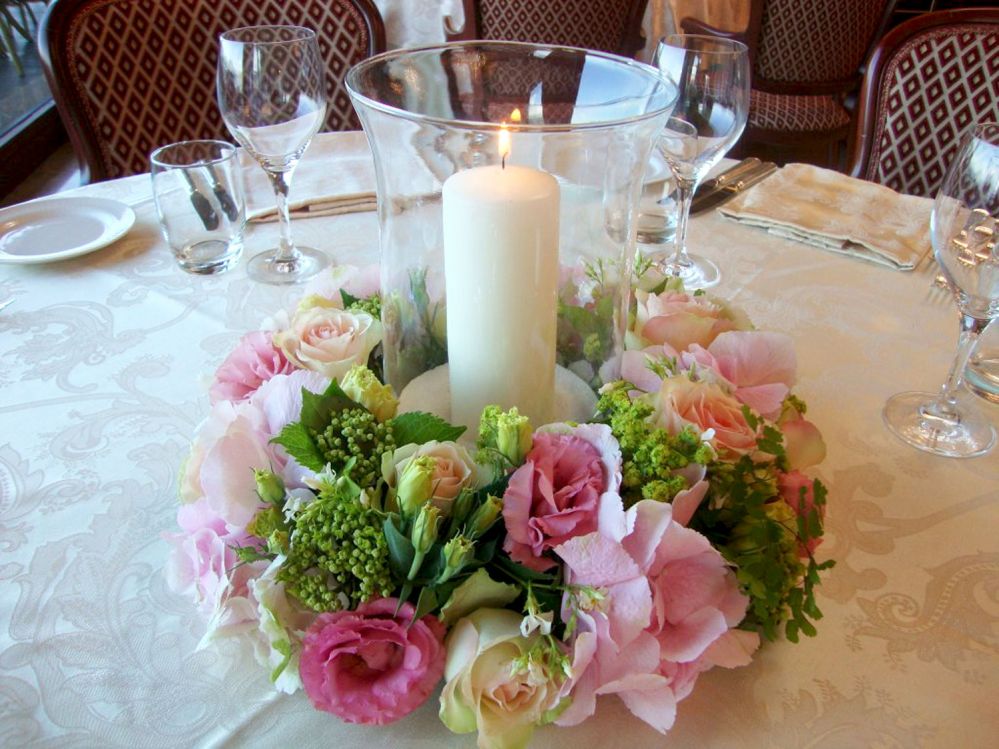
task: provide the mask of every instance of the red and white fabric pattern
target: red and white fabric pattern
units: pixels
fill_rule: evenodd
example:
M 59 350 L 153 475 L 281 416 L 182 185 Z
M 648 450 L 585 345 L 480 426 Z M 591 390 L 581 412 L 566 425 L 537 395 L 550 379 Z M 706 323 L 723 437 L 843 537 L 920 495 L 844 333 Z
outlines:
M 215 89 L 218 37 L 223 31 L 242 26 L 272 24 L 302 25 L 316 30 L 325 63 L 330 106 L 323 130 L 358 129 L 359 124 L 342 81 L 349 67 L 367 56 L 371 39 L 363 17 L 353 4 L 344 0 L 289 3 L 279 0 L 260 0 L 254 3 L 229 0 L 111 0 L 88 7 L 75 21 L 69 39 L 59 53 L 69 57 L 73 71 L 72 90 L 82 101 L 85 125 L 98 133 L 102 155 L 109 179 L 147 171 L 149 153 L 162 144 L 195 138 L 230 139 L 217 107 Z
M 480 2 L 480 36 L 484 39 L 516 41 L 573 46 L 609 52 L 617 52 L 626 33 L 634 4 L 633 0 L 598 0 L 594 2 L 580 2 L 576 0 L 548 0 L 542 3 L 535 0 L 494 0 L 490 2 Z
M 832 95 L 788 95 L 752 90 L 750 101 L 749 126 L 760 129 L 782 132 L 824 132 L 838 129 L 849 124 L 851 115 Z
M 909 40 L 895 52 L 881 76 L 877 110 L 873 113 L 875 128 L 871 138 L 872 151 L 864 178 L 886 185 L 899 192 L 930 197 L 935 195 L 964 133 L 974 122 L 988 120 L 999 121 L 999 27 L 993 24 L 967 24 L 960 26 L 929 29 Z

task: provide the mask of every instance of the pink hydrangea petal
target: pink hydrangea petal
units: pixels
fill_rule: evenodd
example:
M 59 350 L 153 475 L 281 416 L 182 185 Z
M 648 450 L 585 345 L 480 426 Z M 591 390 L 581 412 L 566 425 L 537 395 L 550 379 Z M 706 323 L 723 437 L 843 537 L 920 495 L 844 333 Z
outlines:
M 720 334 L 708 347 L 709 352 L 718 360 L 721 374 L 739 387 L 771 383 L 780 383 L 790 387 L 795 384 L 797 364 L 792 338 L 784 334 L 764 331 L 728 331 Z
M 736 388 L 733 395 L 742 403 L 748 406 L 756 412 L 768 418 L 775 418 L 780 412 L 781 407 L 790 390 L 789 386 L 779 383 L 775 383 Z
M 632 531 L 622 543 L 625 550 L 642 570 L 649 570 L 663 536 L 671 522 L 672 508 L 669 504 L 652 500 L 642 500 L 633 506 L 628 512 L 635 517 Z
M 659 732 L 665 734 L 673 726 L 676 716 L 677 699 L 667 679 L 661 676 L 656 676 L 647 684 L 643 684 L 641 688 L 636 688 L 620 691 L 619 696 L 632 714 L 645 722 Z
M 701 655 L 709 645 L 721 636 L 729 629 L 722 612 L 712 608 L 705 608 L 687 617 L 680 622 L 664 629 L 660 637 L 661 650 L 663 658 L 680 662 L 691 661 Z
M 705 651 L 702 658 L 707 664 L 728 668 L 733 668 L 745 666 L 751 662 L 753 653 L 760 647 L 760 638 L 758 633 L 735 629 L 731 629 L 713 642 Z
M 653 606 L 653 598 L 647 579 L 643 576 L 614 585 L 610 590 L 611 610 L 608 616 L 610 627 L 610 637 L 620 647 L 631 643 L 649 624 Z
M 555 547 L 555 551 L 563 560 L 569 569 L 573 582 L 594 586 L 606 586 L 640 577 L 641 572 L 633 560 L 618 543 L 597 533 L 592 533 L 585 536 L 578 536 Z
M 709 487 L 709 482 L 705 480 L 700 480 L 690 488 L 677 493 L 672 502 L 672 519 L 681 526 L 687 526 L 706 494 Z

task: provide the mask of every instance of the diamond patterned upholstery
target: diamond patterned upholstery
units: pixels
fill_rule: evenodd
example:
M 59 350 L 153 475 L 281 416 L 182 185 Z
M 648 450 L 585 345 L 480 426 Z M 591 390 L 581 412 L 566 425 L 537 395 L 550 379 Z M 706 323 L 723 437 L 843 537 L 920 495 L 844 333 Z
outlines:
M 964 133 L 975 121 L 999 121 L 999 9 L 972 9 L 922 15 L 898 26 L 882 40 L 875 53 L 865 81 L 853 173 L 905 193 L 934 197 Z
M 385 48 L 384 25 L 371 0 L 72 0 L 58 0 L 49 6 L 40 31 L 40 50 L 55 100 L 88 180 L 110 179 L 148 171 L 148 156 L 157 146 L 186 139 L 207 138 L 231 139 L 221 119 L 216 100 L 215 81 L 219 34 L 228 29 L 253 25 L 300 25 L 315 29 L 326 66 L 326 78 L 330 104 L 324 130 L 358 129 L 359 125 L 342 80 L 351 65 Z
M 769 130 L 793 132 L 825 131 L 846 127 L 850 122 L 850 113 L 832 96 L 785 95 L 756 90 L 751 90 L 748 126 Z
M 448 39 L 478 39 L 531 42 L 540 44 L 563 45 L 633 56 L 642 46 L 641 23 L 648 0 L 464 0 L 465 28 L 458 33 L 446 25 Z
M 868 0 L 769 0 L 764 4 L 753 74 L 762 81 L 810 83 L 854 78 L 883 19 L 885 3 Z

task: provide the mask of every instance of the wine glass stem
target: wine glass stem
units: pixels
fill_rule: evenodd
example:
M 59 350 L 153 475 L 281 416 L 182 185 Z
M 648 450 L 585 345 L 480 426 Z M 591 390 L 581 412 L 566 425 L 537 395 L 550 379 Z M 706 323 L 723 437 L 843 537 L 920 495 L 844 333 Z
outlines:
M 981 332 L 990 320 L 981 320 L 968 315 L 962 314 L 961 323 L 961 331 L 959 339 L 957 352 L 948 376 L 937 399 L 927 406 L 927 410 L 932 416 L 956 423 L 960 418 L 956 397 L 963 380 L 963 374 L 969 358 Z
M 674 243 L 675 252 L 672 264 L 677 271 L 683 266 L 689 264 L 685 249 L 688 224 L 695 183 L 693 181 L 676 177 L 677 222 Z
M 278 250 L 274 258 L 274 263 L 287 263 L 295 260 L 298 256 L 292 237 L 288 198 L 293 169 L 281 171 L 266 170 L 275 194 L 280 228 L 280 237 Z

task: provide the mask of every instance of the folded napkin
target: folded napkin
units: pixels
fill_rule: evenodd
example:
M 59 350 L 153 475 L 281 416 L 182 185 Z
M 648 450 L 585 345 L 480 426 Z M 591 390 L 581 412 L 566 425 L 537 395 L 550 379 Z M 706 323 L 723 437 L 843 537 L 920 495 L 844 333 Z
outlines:
M 310 215 L 334 215 L 374 209 L 375 178 L 372 157 L 363 133 L 357 132 L 339 133 L 332 137 L 317 135 L 293 173 L 288 207 L 295 212 L 308 205 Z M 263 170 L 247 152 L 241 150 L 240 157 L 246 197 L 248 219 L 259 221 L 276 220 L 276 203 L 273 189 Z
M 837 172 L 805 164 L 789 164 L 778 172 L 719 208 L 720 212 L 727 217 L 746 224 L 766 228 L 770 233 L 816 246 L 831 251 L 867 260 L 900 270 L 913 270 L 930 250 L 929 223 L 932 200 L 898 193 L 886 187 L 846 176 Z

